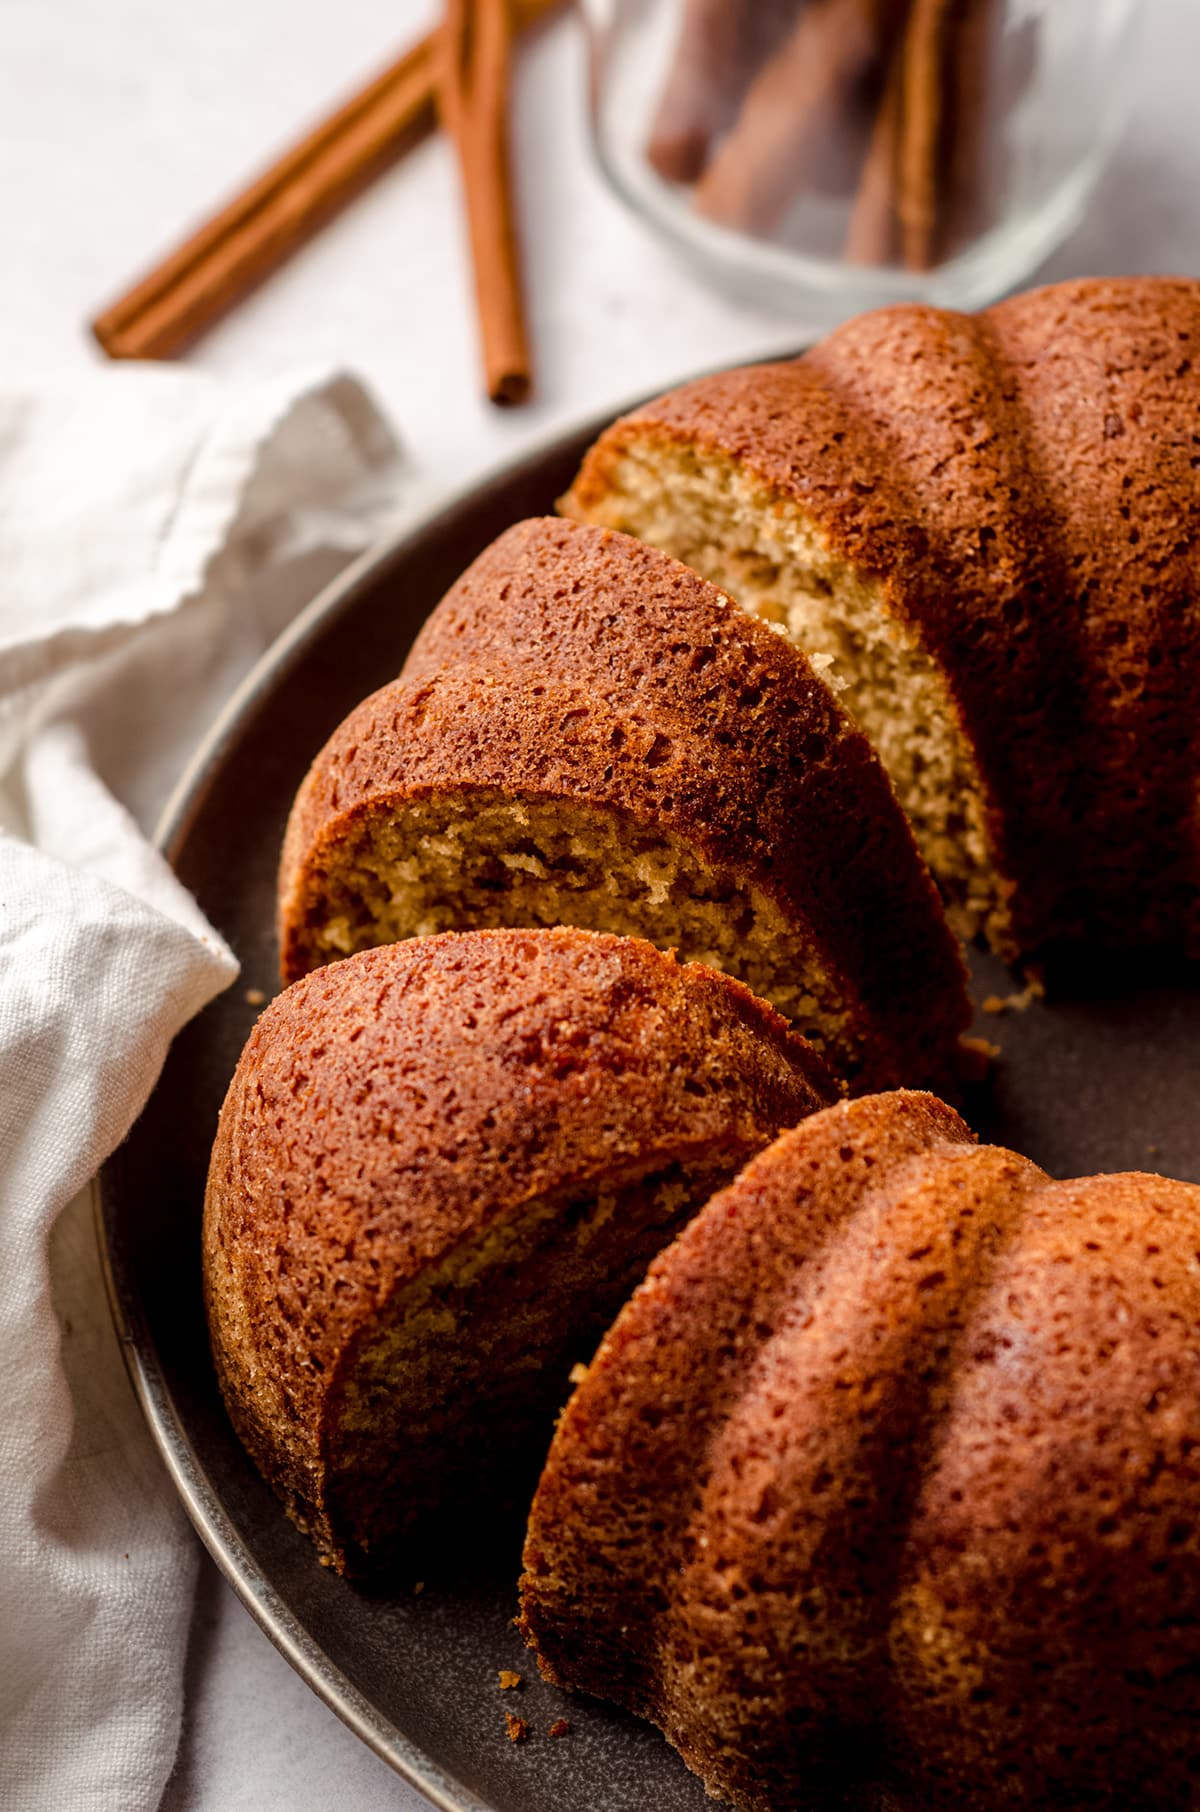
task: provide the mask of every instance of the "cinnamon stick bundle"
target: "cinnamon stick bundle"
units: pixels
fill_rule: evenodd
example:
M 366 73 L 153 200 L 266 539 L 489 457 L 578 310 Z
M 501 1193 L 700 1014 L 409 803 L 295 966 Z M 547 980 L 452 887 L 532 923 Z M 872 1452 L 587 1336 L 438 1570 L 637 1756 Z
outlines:
M 92 322 L 92 331 L 104 351 L 113 359 L 159 359 L 181 351 L 273 272 L 393 162 L 435 126 L 442 55 L 441 33 L 436 30 L 420 41 L 314 129 Z M 522 29 L 552 10 L 559 0 L 515 0 L 516 24 Z
M 809 185 L 814 162 L 824 143 L 834 136 L 850 104 L 853 87 L 878 53 L 878 7 L 869 0 L 809 0 L 780 50 L 768 61 L 748 91 L 737 121 L 695 186 L 696 208 L 711 219 L 756 233 L 772 228 L 795 194 Z
M 439 97 L 442 118 L 457 147 L 466 204 L 487 395 L 496 403 L 511 404 L 524 400 L 531 387 L 531 363 L 523 310 L 508 155 L 507 112 L 512 23 L 509 0 L 447 0 L 443 37 Z
M 995 138 L 993 90 L 1000 0 L 791 0 L 784 33 L 776 11 L 770 49 L 763 54 L 765 9 L 754 0 L 687 0 L 674 61 L 666 81 L 646 154 L 662 176 L 694 183 L 693 204 L 699 212 L 727 226 L 754 233 L 772 232 L 799 193 L 837 187 L 843 159 L 849 155 L 853 198 L 845 243 L 845 258 L 856 265 L 902 262 L 913 271 L 927 271 L 987 224 L 989 158 Z M 753 18 L 760 34 L 756 43 L 747 23 Z M 758 59 L 747 74 L 747 55 Z

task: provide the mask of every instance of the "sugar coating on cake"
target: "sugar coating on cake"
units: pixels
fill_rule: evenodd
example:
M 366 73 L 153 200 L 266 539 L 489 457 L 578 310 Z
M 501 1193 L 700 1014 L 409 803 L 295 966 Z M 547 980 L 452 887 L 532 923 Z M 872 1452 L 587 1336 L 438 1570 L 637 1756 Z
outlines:
M 332 1565 L 352 1572 L 390 1564 L 413 1525 L 470 1497 L 497 1503 L 531 1486 L 573 1363 L 583 1359 L 662 1243 L 774 1133 L 831 1100 L 834 1086 L 822 1061 L 767 1005 L 715 970 L 680 963 L 642 941 L 562 929 L 451 934 L 368 951 L 307 976 L 268 1006 L 248 1040 L 222 1110 L 209 1173 L 204 1230 L 205 1287 L 215 1358 L 229 1413 L 251 1456 Z
M 881 1790 L 897 1808 L 1191 1807 L 1200 1760 L 1200 1370 L 1200 1188 L 1140 1174 L 1057 1182 L 1014 1153 L 978 1145 L 958 1117 L 932 1097 L 903 1093 L 837 1105 L 784 1135 L 706 1207 L 652 1268 L 606 1338 L 562 1417 L 530 1517 L 522 1595 L 523 1628 L 548 1679 L 611 1699 L 657 1722 L 714 1794 L 748 1810 L 845 1806 Z
M 878 749 L 962 931 L 983 931 L 1005 956 L 1065 942 L 1169 947 L 1200 955 L 1200 867 L 1194 701 L 1200 682 L 1200 281 L 1141 277 L 1079 280 L 1013 298 L 975 316 L 909 304 L 854 318 L 800 359 L 705 377 L 639 409 L 601 436 L 562 506 L 572 517 L 619 527 L 677 555 L 831 664 L 843 701 Z
M 380 941 L 479 925 L 564 924 L 638 934 L 735 975 L 790 1018 L 859 1089 L 903 1081 L 952 1085 L 957 1039 L 969 1017 L 960 958 L 885 774 L 868 745 L 806 660 L 688 569 L 625 536 L 553 520 L 518 524 L 477 560 L 427 621 L 400 679 L 364 701 L 319 753 L 293 807 L 281 867 L 279 925 L 284 977 Z

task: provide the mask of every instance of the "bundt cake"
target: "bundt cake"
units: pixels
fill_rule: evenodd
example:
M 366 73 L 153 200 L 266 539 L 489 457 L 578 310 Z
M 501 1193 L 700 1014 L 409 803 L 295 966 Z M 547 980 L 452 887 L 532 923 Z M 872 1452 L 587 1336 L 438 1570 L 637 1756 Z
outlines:
M 824 1064 L 772 1009 L 735 982 L 701 965 L 684 965 L 642 941 L 565 929 L 451 934 L 369 951 L 310 975 L 272 1002 L 250 1034 L 222 1110 L 209 1173 L 203 1240 L 206 1297 L 217 1369 L 231 1419 L 250 1453 L 329 1564 L 355 1572 L 390 1563 L 408 1529 L 433 1508 L 448 1517 L 463 1491 L 489 1502 L 531 1491 L 572 1362 L 586 1355 L 655 1252 L 762 1144 L 834 1096 Z
M 633 412 L 599 438 L 562 507 L 572 517 L 625 530 L 675 555 L 833 665 L 843 702 L 879 751 L 961 930 L 984 933 L 1003 956 L 1079 942 L 1108 948 L 1157 947 L 1200 957 L 1200 829 L 1195 698 L 1200 686 L 1200 280 L 1147 278 L 1081 280 L 1015 297 L 974 317 L 918 305 L 887 308 L 852 320 L 800 359 L 705 377 Z
M 622 535 L 551 519 L 521 524 L 502 536 L 460 579 L 426 624 L 401 677 L 356 708 L 318 755 L 293 807 L 280 869 L 279 932 L 285 980 L 361 947 L 446 929 L 559 924 L 640 935 L 737 976 L 824 1048 L 836 1070 L 862 1090 L 902 1081 L 950 1087 L 958 1035 L 969 1019 L 960 956 L 880 763 L 804 657 L 679 563 Z
M 1056 1182 L 1015 1154 L 976 1144 L 958 1117 L 930 1096 L 901 1092 L 834 1106 L 785 1134 L 706 1207 L 655 1264 L 613 1327 L 564 1413 L 535 1499 L 525 1551 L 522 1624 L 548 1679 L 614 1700 L 656 1721 L 715 1795 L 754 1812 L 875 1804 L 990 1812 L 1003 1808 L 1193 1808 L 1200 1771 L 1200 1188 L 1141 1174 Z

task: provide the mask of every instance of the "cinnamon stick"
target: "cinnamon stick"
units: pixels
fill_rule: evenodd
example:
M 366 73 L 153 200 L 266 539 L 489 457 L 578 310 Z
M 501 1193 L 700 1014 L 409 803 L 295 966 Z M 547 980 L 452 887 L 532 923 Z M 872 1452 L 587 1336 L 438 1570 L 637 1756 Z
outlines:
M 997 109 L 996 79 L 1000 60 L 1004 15 L 998 0 L 966 0 L 952 53 L 951 125 L 945 222 L 941 247 L 942 257 L 951 256 L 988 228 L 995 208 L 996 158 L 1000 124 Z
M 181 351 L 273 272 L 398 157 L 434 127 L 441 60 L 441 33 L 435 31 L 419 42 L 315 128 L 90 324 L 103 350 L 113 359 L 162 359 Z M 524 27 L 551 10 L 559 0 L 516 0 L 517 23 Z
M 955 0 L 914 0 L 903 49 L 903 103 L 904 123 L 899 156 L 899 189 L 897 207 L 904 260 L 910 271 L 925 271 L 938 262 L 942 196 L 941 187 L 947 107 L 947 71 Z
M 507 111 L 512 22 L 509 0 L 446 0 L 439 97 L 442 118 L 457 147 L 467 214 L 487 394 L 497 404 L 523 402 L 531 386 L 531 363 L 523 312 L 508 154 Z
M 767 63 L 748 91 L 738 119 L 695 188 L 695 205 L 703 214 L 726 225 L 757 232 L 770 231 L 790 201 L 807 183 L 823 145 L 841 128 L 854 86 L 879 53 L 877 7 L 866 0 L 811 0 L 781 50 Z
M 993 184 L 997 129 L 995 81 L 1003 16 L 999 0 L 913 0 L 906 25 L 893 50 L 847 236 L 846 256 L 852 263 L 888 263 L 900 255 L 911 270 L 923 271 L 952 256 L 987 226 L 994 207 Z
M 777 45 L 797 8 L 808 0 L 685 0 L 679 30 L 647 143 L 646 156 L 653 168 L 669 182 L 693 183 L 705 168 L 712 143 L 733 124 L 741 100 L 758 66 Z
M 871 266 L 890 263 L 897 252 L 897 172 L 902 116 L 904 63 L 901 54 L 892 53 L 861 173 L 848 227 L 845 248 L 846 261 L 856 265 Z

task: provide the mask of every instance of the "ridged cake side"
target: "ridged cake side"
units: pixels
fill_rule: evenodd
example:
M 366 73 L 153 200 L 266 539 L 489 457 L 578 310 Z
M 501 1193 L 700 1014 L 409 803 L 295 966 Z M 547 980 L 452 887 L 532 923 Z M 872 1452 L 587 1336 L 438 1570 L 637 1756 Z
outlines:
M 914 305 L 885 309 L 851 320 L 800 360 L 706 377 L 640 409 L 600 437 L 564 505 L 570 514 L 645 534 L 759 607 L 788 618 L 811 646 L 837 648 L 854 709 L 855 662 L 863 663 L 862 721 L 890 756 L 902 797 L 929 819 L 929 857 L 989 927 L 1005 952 L 1066 940 L 1171 946 L 1200 954 L 1200 758 L 1192 710 L 1200 669 L 1200 282 L 1183 278 L 1086 279 L 1017 297 L 974 317 Z M 907 771 L 913 738 L 950 797 L 931 800 L 922 770 Z M 683 500 L 699 467 L 731 501 Z M 880 685 L 896 688 L 893 715 L 912 713 L 905 738 L 895 734 Z M 727 540 L 738 485 L 759 487 Z M 957 871 L 968 842 L 976 880 Z
M 961 960 L 885 774 L 865 741 L 803 658 L 687 569 L 627 537 L 553 520 L 518 525 L 482 555 L 430 617 L 401 678 L 355 711 L 316 759 L 293 808 L 281 870 L 279 927 L 286 975 L 336 952 L 323 946 L 348 918 L 329 903 L 374 864 L 383 871 L 378 900 L 345 935 L 377 938 L 400 874 L 428 872 L 436 831 L 388 862 L 363 852 L 440 800 L 459 800 L 484 829 L 507 800 L 525 815 L 479 882 L 479 898 L 422 897 L 407 928 L 429 929 L 428 913 L 529 914 L 552 889 L 556 917 L 644 934 L 738 973 L 824 1040 L 835 1065 L 863 1088 L 901 1080 L 952 1084 L 957 1038 L 969 1019 Z M 584 811 L 617 828 L 593 877 Z M 614 922 L 614 888 L 645 868 L 623 908 L 628 922 Z M 469 831 L 465 837 L 455 874 L 470 867 Z
M 615 1699 L 657 1722 L 716 1794 L 755 1811 L 854 1804 L 873 1786 L 907 1807 L 1189 1806 L 1200 1752 L 1195 1720 L 1200 1707 L 1200 1536 L 1194 1520 L 1200 1417 L 1194 1343 L 1200 1330 L 1200 1189 L 1145 1176 L 1056 1183 L 1015 1154 L 976 1145 L 962 1122 L 932 1098 L 899 1093 L 831 1108 L 769 1147 L 663 1254 L 617 1321 L 563 1415 L 530 1518 L 522 1601 L 524 1629 L 550 1679 Z
M 269 1005 L 251 1034 L 223 1106 L 209 1174 L 204 1233 L 205 1287 L 218 1372 L 234 1424 L 260 1468 L 335 1565 L 356 1564 L 436 1495 L 448 1469 L 483 1453 L 488 1408 L 508 1391 L 515 1448 L 524 1418 L 561 1399 L 566 1373 L 685 1216 L 780 1129 L 830 1100 L 831 1084 L 820 1059 L 764 1004 L 713 970 L 680 964 L 641 941 L 561 930 L 451 935 L 370 951 L 310 975 Z M 526 1302 L 527 1338 L 514 1308 L 505 1327 L 491 1328 L 487 1277 L 507 1265 L 503 1304 L 517 1301 L 530 1268 L 545 1270 L 541 1307 Z M 488 1351 L 472 1330 L 487 1327 L 500 1350 Z

